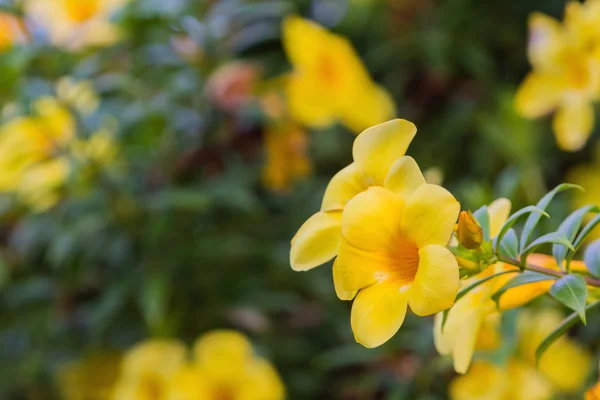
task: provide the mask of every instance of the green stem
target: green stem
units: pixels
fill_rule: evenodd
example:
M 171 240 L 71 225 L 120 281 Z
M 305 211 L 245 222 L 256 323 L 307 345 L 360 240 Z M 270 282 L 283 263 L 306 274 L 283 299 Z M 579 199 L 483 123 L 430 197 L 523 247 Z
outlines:
M 527 263 L 524 267 L 524 269 L 560 278 L 569 274 L 562 271 L 539 266 L 533 264 Z M 584 280 L 586 281 L 587 285 L 595 287 L 600 287 L 600 280 L 594 278 L 583 276 Z M 499 261 L 521 268 L 523 267 L 517 260 L 501 257 L 503 258 L 499 258 Z

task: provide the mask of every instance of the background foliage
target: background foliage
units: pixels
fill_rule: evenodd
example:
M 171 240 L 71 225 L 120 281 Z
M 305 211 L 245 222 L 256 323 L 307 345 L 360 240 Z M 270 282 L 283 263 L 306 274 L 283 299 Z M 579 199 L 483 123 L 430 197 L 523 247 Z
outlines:
M 264 185 L 266 117 L 257 98 L 226 110 L 211 97 L 208 83 L 220 67 L 235 60 L 253 61 L 261 71 L 254 90 L 291 69 L 279 42 L 282 17 L 295 13 L 314 19 L 351 39 L 375 80 L 391 92 L 398 106 L 397 115 L 415 122 L 420 131 L 408 152 L 424 169 L 435 168 L 442 173 L 444 183 L 466 209 L 476 209 L 502 195 L 513 200 L 515 208 L 536 202 L 549 188 L 568 179 L 572 167 L 590 164 L 594 158 L 597 131 L 584 151 L 570 154 L 558 150 L 548 121 L 526 121 L 514 113 L 512 104 L 515 88 L 529 68 L 526 58 L 527 15 L 535 9 L 560 17 L 564 1 L 386 0 L 252 1 L 248 0 L 137 0 L 116 16 L 125 31 L 123 40 L 115 46 L 72 53 L 37 39 L 0 55 L 0 100 L 7 121 L 9 107 L 28 108 L 34 99 L 52 92 L 55 82 L 63 76 L 91 80 L 101 99 L 99 110 L 81 120 L 78 135 L 87 135 L 107 122 L 113 128 L 121 156 L 118 171 L 92 179 L 83 192 L 80 182 L 68 182 L 61 202 L 45 212 L 33 211 L 6 194 L 0 200 L 0 398 L 41 399 L 57 397 L 56 375 L 63 363 L 100 350 L 122 350 L 147 337 L 178 336 L 189 343 L 206 330 L 230 326 L 248 333 L 259 350 L 274 363 L 286 384 L 289 398 L 373 399 L 445 399 L 449 380 L 454 376 L 449 360 L 439 358 L 432 344 L 432 319 L 408 318 L 400 334 L 381 348 L 368 350 L 355 343 L 349 325 L 349 305 L 336 299 L 328 266 L 300 275 L 289 268 L 289 241 L 303 221 L 319 208 L 320 198 L 331 176 L 351 161 L 352 134 L 341 126 L 310 132 L 308 138 L 313 174 L 294 183 L 289 190 L 272 190 Z M 586 329 L 575 334 L 594 351 L 598 351 L 600 327 L 591 314 Z M 553 218 L 542 222 L 554 230 L 572 208 L 566 195 L 551 206 Z M 19 13 L 19 6 L 4 0 L 2 8 Z M 600 190 L 600 177 L 592 183 Z

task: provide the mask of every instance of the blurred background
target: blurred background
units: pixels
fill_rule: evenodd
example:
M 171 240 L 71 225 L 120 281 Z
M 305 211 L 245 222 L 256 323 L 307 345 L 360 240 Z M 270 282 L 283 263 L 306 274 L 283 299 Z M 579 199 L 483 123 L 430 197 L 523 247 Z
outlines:
M 24 1 L 1 0 L 0 5 L 0 237 L 0 399 L 62 399 L 60 375 L 66 365 L 98 353 L 119 355 L 139 341 L 159 337 L 179 338 L 189 344 L 209 329 L 232 328 L 246 333 L 260 355 L 270 360 L 281 376 L 289 399 L 445 399 L 453 376 L 451 360 L 437 356 L 432 337 L 433 319 L 408 317 L 400 333 L 384 346 L 369 350 L 354 342 L 349 321 L 350 303 L 336 299 L 329 264 L 306 273 L 295 273 L 289 266 L 289 242 L 302 223 L 318 209 L 327 183 L 336 172 L 351 162 L 354 133 L 340 124 L 313 130 L 288 117 L 280 82 L 292 68 L 281 45 L 281 23 L 285 16 L 296 14 L 313 20 L 350 40 L 374 80 L 389 91 L 397 105 L 396 115 L 414 122 L 420 130 L 407 153 L 418 161 L 430 182 L 443 183 L 467 209 L 474 210 L 500 196 L 511 198 L 514 209 L 536 202 L 551 187 L 565 181 L 586 185 L 586 202 L 600 202 L 600 163 L 597 128 L 583 151 L 566 154 L 557 147 L 549 119 L 527 120 L 514 113 L 514 91 L 530 68 L 527 58 L 527 17 L 536 10 L 561 18 L 565 1 L 423 0 L 142 0 L 123 2 L 110 17 L 111 27 L 118 27 L 118 39 L 106 25 L 70 35 L 58 12 L 38 13 Z M 578 201 L 563 194 L 552 206 L 542 229 L 556 228 Z M 592 323 L 574 334 L 592 352 L 599 350 L 600 324 Z M 42 126 L 51 131 L 51 144 L 36 139 L 33 150 L 13 133 L 34 137 Z M 68 151 L 54 149 L 54 144 L 69 142 Z M 76 399 L 101 399 L 90 394 Z

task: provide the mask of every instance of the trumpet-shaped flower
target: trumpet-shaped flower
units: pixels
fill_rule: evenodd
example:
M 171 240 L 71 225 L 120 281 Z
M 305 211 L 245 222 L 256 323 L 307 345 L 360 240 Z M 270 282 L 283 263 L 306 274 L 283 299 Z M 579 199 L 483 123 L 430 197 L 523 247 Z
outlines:
M 113 352 L 98 352 L 90 355 L 81 360 L 69 363 L 60 369 L 58 375 L 58 384 L 62 399 L 67 400 L 111 400 L 114 386 L 119 376 L 121 359 L 121 355 Z
M 559 393 L 575 393 L 581 388 L 590 372 L 591 358 L 588 352 L 577 343 L 565 337 L 561 338 L 548 349 L 540 361 L 538 370 L 535 365 L 535 350 L 539 344 L 560 322 L 561 318 L 560 314 L 553 310 L 544 310 L 540 312 L 524 312 L 519 316 L 517 324 L 517 337 L 519 341 L 515 352 L 503 366 L 482 360 L 475 361 L 466 375 L 455 378 L 450 385 L 450 400 L 514 400 L 548 400 Z
M 119 40 L 121 35 L 120 30 L 110 19 L 114 14 L 126 4 L 129 0 L 24 0 L 26 15 L 46 30 L 52 43 L 69 50 L 78 50 L 90 46 L 108 46 Z
M 69 162 L 64 153 L 66 147 L 75 135 L 75 123 L 70 113 L 53 98 L 41 98 L 33 104 L 34 116 L 16 118 L 10 121 L 0 128 L 0 168 L 3 172 L 0 176 L 0 192 L 15 192 L 27 203 L 38 209 L 44 209 L 53 205 L 58 199 L 57 191 L 67 178 L 70 170 Z
M 15 16 L 11 14 L 3 12 L 0 12 L 0 52 L 4 51 L 17 44 L 24 43 L 27 39 L 23 25 L 21 20 Z
M 341 239 L 341 224 L 342 212 L 348 201 L 371 186 L 383 186 L 405 197 L 424 184 L 425 181 L 416 162 L 410 157 L 404 155 L 416 132 L 416 127 L 409 121 L 397 119 L 371 127 L 360 134 L 354 141 L 353 150 L 354 162 L 336 174 L 330 182 L 325 192 L 320 211 L 308 219 L 302 226 L 292 240 L 290 258 L 292 268 L 297 271 L 309 270 L 330 260 L 336 256 Z
M 590 48 L 590 32 L 594 33 L 594 43 L 600 36 L 597 25 L 590 31 L 588 19 L 598 20 L 597 1 L 588 1 L 596 6 L 570 5 L 567 12 L 568 17 L 564 26 L 554 19 L 541 13 L 532 14 L 529 21 L 530 36 L 528 50 L 528 57 L 533 69 L 521 84 L 516 96 L 515 105 L 518 112 L 527 118 L 538 118 L 556 109 L 553 121 L 553 127 L 559 147 L 567 151 L 576 151 L 584 146 L 594 125 L 594 114 L 592 104 L 600 94 L 600 62 L 598 47 Z
M 114 400 L 280 400 L 284 398 L 285 390 L 276 371 L 270 363 L 254 354 L 250 342 L 240 333 L 233 331 L 212 331 L 199 338 L 194 347 L 192 361 L 187 361 L 187 348 L 177 341 L 150 341 L 136 346 L 126 355 L 122 368 L 121 376 L 116 386 Z
M 351 324 L 356 340 L 367 347 L 376 347 L 390 339 L 402 325 L 408 305 L 419 316 L 430 315 L 448 308 L 453 304 L 458 287 L 458 265 L 452 253 L 445 247 L 449 240 L 461 206 L 450 193 L 439 186 L 424 184 L 406 196 L 382 187 L 372 187 L 350 200 L 343 212 L 342 223 L 342 237 L 338 256 L 333 266 L 334 283 L 339 298 L 346 300 L 354 299 L 351 315 Z
M 385 121 L 393 117 L 395 112 L 393 100 L 385 90 L 374 83 L 355 50 L 347 39 L 329 32 L 318 24 L 298 17 L 288 17 L 283 24 L 283 44 L 289 59 L 294 68 L 287 86 L 287 96 L 291 114 L 297 121 L 312 127 L 325 127 L 336 121 L 340 121 L 353 131 L 358 133 L 368 127 Z

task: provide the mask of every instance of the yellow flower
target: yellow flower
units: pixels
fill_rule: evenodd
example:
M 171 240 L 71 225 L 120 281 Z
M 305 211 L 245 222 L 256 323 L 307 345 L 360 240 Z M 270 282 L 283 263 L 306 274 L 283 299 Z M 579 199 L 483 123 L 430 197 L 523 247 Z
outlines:
M 65 183 L 70 171 L 69 159 L 65 156 L 65 149 L 72 140 L 75 134 L 75 123 L 71 114 L 54 99 L 48 97 L 37 100 L 33 105 L 34 115 L 29 117 L 19 117 L 10 121 L 0 128 L 0 168 L 3 172 L 0 176 L 0 192 L 15 193 L 24 201 L 36 209 L 42 210 L 52 206 L 58 201 L 59 196 L 58 189 Z
M 496 277 L 480 285 L 468 293 L 458 301 L 454 305 L 449 311 L 444 329 L 442 329 L 442 314 L 436 315 L 434 331 L 434 341 L 439 353 L 445 355 L 452 354 L 455 370 L 460 373 L 465 373 L 469 367 L 481 329 L 490 321 L 489 316 L 497 312 L 497 308 L 491 296 L 498 286 Z M 498 199 L 489 205 L 488 210 L 490 222 L 490 237 L 496 237 L 510 214 L 511 204 L 508 199 Z M 494 273 L 499 272 L 506 268 L 504 264 L 498 263 L 491 266 L 476 276 L 462 282 L 460 286 L 465 287 Z
M 193 359 L 188 361 L 187 350 L 183 344 L 177 341 L 150 341 L 136 346 L 126 355 L 122 368 L 121 376 L 115 390 L 114 400 L 282 400 L 285 394 L 285 389 L 276 371 L 270 363 L 254 354 L 250 343 L 245 336 L 235 331 L 212 331 L 199 338 L 193 349 Z
M 568 181 L 583 187 L 586 191 L 574 191 L 572 194 L 572 208 L 577 209 L 592 204 L 600 204 L 600 179 L 597 178 L 600 176 L 600 143 L 596 143 L 595 156 L 593 163 L 579 165 L 569 170 L 567 177 Z M 591 240 L 600 239 L 600 228 L 595 228 L 589 238 Z M 587 219 L 587 223 L 592 218 L 591 214 Z
M 597 383 L 585 393 L 585 400 L 600 400 L 600 382 Z
M 121 35 L 119 29 L 110 19 L 114 14 L 126 4 L 129 0 L 24 0 L 26 15 L 46 29 L 53 44 L 71 50 L 78 50 L 90 46 L 108 46 L 119 40 Z
M 394 116 L 395 106 L 392 99 L 385 90 L 374 83 L 355 50 L 347 39 L 329 32 L 314 22 L 297 17 L 288 17 L 283 24 L 283 45 L 294 70 L 288 83 L 287 96 L 291 114 L 298 121 L 311 127 L 325 127 L 338 120 L 355 132 L 360 132 L 370 126 L 386 121 Z
M 578 15 L 583 13 L 573 11 L 577 6 L 569 6 L 571 18 L 567 19 L 565 27 L 554 19 L 541 13 L 533 13 L 529 20 L 530 36 L 528 50 L 528 56 L 533 69 L 524 80 L 516 94 L 515 105 L 518 112 L 527 118 L 537 118 L 557 109 L 552 122 L 558 144 L 563 150 L 574 151 L 581 149 L 586 143 L 594 124 L 594 115 L 592 103 L 600 94 L 600 65 L 597 51 L 582 43 L 591 41 L 588 36 L 589 30 L 585 30 L 586 34 L 580 32 L 584 24 Z M 595 37 L 600 39 L 600 31 L 594 26 Z M 594 10 L 586 10 L 585 15 Z
M 467 373 L 454 379 L 450 385 L 450 400 L 548 400 L 558 393 L 574 393 L 581 389 L 590 371 L 591 357 L 580 345 L 565 337 L 553 344 L 542 357 L 537 371 L 535 365 L 535 350 L 541 341 L 557 326 L 561 319 L 560 314 L 553 310 L 532 311 L 519 314 L 517 334 L 519 341 L 515 354 L 511 356 L 505 365 L 496 365 L 490 362 L 481 360 L 475 361 Z
M 59 389 L 64 400 L 111 400 L 114 386 L 118 378 L 120 371 L 121 356 L 115 353 L 107 352 L 105 353 L 94 353 L 82 360 L 71 363 L 60 369 L 58 376 Z
M 7 50 L 16 44 L 24 43 L 27 39 L 23 25 L 21 20 L 15 16 L 11 14 L 3 12 L 0 12 L 0 52 Z
M 98 109 L 100 101 L 91 81 L 86 80 L 80 81 L 76 81 L 69 77 L 64 77 L 59 79 L 56 85 L 56 90 L 57 96 L 60 100 L 69 105 L 84 115 L 92 114 L 94 112 Z
M 265 138 L 266 164 L 263 173 L 263 180 L 266 187 L 274 191 L 284 192 L 290 189 L 295 181 L 308 176 L 312 170 L 312 164 L 307 154 L 308 150 L 308 139 L 305 131 L 291 121 L 270 122 L 265 131 Z
M 185 368 L 179 371 L 171 383 L 167 400 L 280 400 L 284 398 L 285 392 L 283 385 L 276 371 L 269 362 L 254 355 L 251 345 L 245 336 L 235 331 L 213 331 L 202 336 L 194 346 L 194 361 Z
M 177 372 L 186 365 L 187 350 L 184 344 L 173 340 L 153 340 L 137 345 L 126 354 L 122 364 L 121 374 L 115 388 L 113 400 L 167 400 L 169 386 Z
M 410 157 L 404 155 L 416 132 L 416 127 L 410 121 L 395 119 L 372 127 L 364 131 L 354 140 L 353 153 L 354 162 L 336 174 L 330 182 L 325 192 L 320 212 L 316 213 L 305 222 L 294 237 L 291 244 L 290 261 L 292 268 L 297 271 L 306 271 L 325 263 L 336 256 L 341 239 L 341 223 L 342 211 L 348 201 L 371 186 L 383 186 L 406 197 L 420 186 L 425 185 L 425 181 L 416 162 Z

